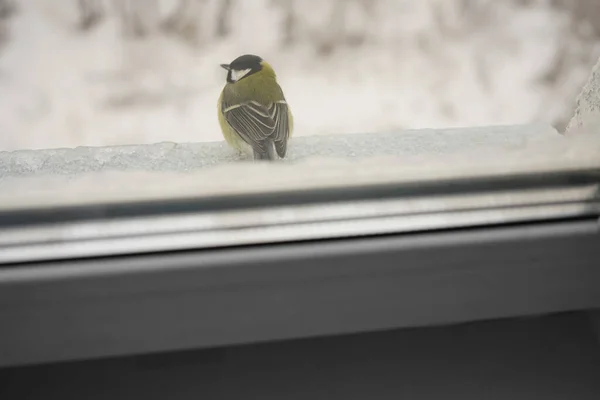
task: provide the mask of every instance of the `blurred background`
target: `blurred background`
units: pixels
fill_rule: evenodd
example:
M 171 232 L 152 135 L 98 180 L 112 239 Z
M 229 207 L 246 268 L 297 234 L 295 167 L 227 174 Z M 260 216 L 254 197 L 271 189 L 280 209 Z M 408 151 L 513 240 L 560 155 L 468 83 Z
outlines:
M 218 66 L 248 52 L 260 55 L 273 65 L 296 117 L 296 135 L 331 134 L 424 128 L 523 123 L 542 120 L 562 129 L 571 115 L 577 95 L 600 54 L 600 0 L 105 0 L 0 0 L 0 150 L 150 143 L 165 141 L 194 142 L 222 140 L 216 117 L 216 100 L 225 81 L 225 71 Z

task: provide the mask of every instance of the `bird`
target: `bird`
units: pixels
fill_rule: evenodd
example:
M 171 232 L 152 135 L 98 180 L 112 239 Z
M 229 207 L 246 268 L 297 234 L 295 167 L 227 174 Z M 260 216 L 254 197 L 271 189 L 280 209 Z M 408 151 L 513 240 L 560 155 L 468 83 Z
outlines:
M 219 64 L 227 71 L 226 82 L 218 100 L 218 119 L 224 137 L 227 143 L 235 149 L 250 156 L 255 160 L 262 160 L 273 161 L 286 156 L 288 143 L 293 131 L 293 116 L 282 89 L 277 80 L 277 76 L 272 66 L 259 56 L 251 54 L 246 54 L 238 57 L 228 64 Z

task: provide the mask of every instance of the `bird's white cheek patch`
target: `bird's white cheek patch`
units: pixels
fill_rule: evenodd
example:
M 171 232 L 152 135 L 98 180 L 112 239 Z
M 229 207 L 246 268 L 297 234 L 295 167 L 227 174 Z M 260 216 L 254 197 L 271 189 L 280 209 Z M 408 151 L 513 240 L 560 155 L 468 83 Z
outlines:
M 231 80 L 235 82 L 241 79 L 248 74 L 251 70 L 252 69 L 236 70 L 232 69 L 231 72 Z

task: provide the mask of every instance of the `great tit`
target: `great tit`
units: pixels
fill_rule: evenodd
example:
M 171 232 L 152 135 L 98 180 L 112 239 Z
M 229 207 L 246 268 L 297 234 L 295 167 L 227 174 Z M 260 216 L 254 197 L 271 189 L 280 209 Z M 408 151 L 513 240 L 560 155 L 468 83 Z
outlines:
M 218 117 L 224 138 L 230 146 L 239 151 L 253 156 L 255 160 L 275 160 L 278 156 L 283 159 L 286 154 L 288 141 L 292 134 L 293 128 L 293 116 L 272 67 L 259 56 L 248 54 L 236 58 L 230 64 L 220 64 L 227 72 L 226 82 L 218 101 Z

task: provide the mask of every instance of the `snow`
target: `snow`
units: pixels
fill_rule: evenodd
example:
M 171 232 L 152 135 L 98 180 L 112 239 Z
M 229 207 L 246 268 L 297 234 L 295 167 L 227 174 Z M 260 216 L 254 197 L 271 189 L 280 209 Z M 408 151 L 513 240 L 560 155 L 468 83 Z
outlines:
M 583 89 L 577 99 L 577 107 L 574 115 L 567 127 L 566 133 L 570 135 L 575 134 L 587 134 L 600 135 L 600 59 L 599 59 Z
M 485 149 L 516 149 L 563 138 L 551 127 L 541 124 L 536 125 L 441 129 L 435 130 L 425 129 L 387 132 L 337 135 L 318 135 L 294 138 L 284 162 L 294 162 L 316 157 L 335 159 L 362 159 L 378 156 L 393 157 L 401 161 L 408 157 L 421 156 L 440 157 L 455 154 L 473 154 Z M 229 162 L 248 159 L 221 142 L 199 143 L 181 143 L 164 142 L 156 144 L 97 147 L 84 147 L 38 150 L 21 150 L 10 152 L 0 152 L 0 189 L 3 180 L 8 177 L 17 177 L 57 175 L 75 175 L 90 172 L 116 170 L 175 171 L 186 172 Z
M 91 32 L 81 33 L 74 29 L 77 18 L 75 1 L 20 0 L 18 13 L 8 22 L 11 37 L 0 52 L 0 150 L 119 145 L 164 142 L 209 142 L 222 140 L 216 117 L 216 101 L 226 77 L 218 65 L 244 53 L 260 54 L 274 66 L 295 115 L 296 136 L 390 131 L 402 129 L 519 124 L 537 121 L 553 123 L 569 114 L 590 66 L 581 64 L 555 85 L 540 83 L 540 76 L 545 74 L 568 32 L 568 19 L 545 1 L 535 1 L 531 6 L 519 6 L 510 1 L 479 0 L 484 15 L 474 18 L 460 11 L 460 0 L 376 0 L 370 19 L 357 0 L 349 5 L 349 29 L 358 34 L 366 28 L 367 36 L 364 46 L 342 46 L 329 55 L 318 54 L 314 42 L 336 41 L 335 30 L 327 30 L 334 7 L 334 0 L 304 0 L 295 2 L 302 31 L 298 45 L 284 50 L 280 48 L 282 14 L 269 0 L 234 1 L 231 36 L 219 42 L 207 36 L 214 29 L 216 0 L 206 0 L 200 13 L 205 41 L 195 48 L 167 35 L 155 34 L 139 41 L 123 40 L 113 3 L 105 2 L 109 9 L 107 19 Z M 173 1 L 162 0 L 162 14 L 173 8 Z M 597 47 L 581 50 L 597 52 Z
M 64 160 L 62 174 L 29 174 L 24 170 L 22 174 L 0 178 L 0 209 L 94 203 L 172 199 L 210 196 L 250 194 L 310 189 L 362 187 L 380 184 L 417 184 L 448 179 L 469 179 L 516 174 L 597 169 L 600 152 L 596 137 L 589 135 L 575 135 L 569 138 L 563 135 L 545 135 L 540 130 L 540 135 L 532 135 L 504 146 L 471 146 L 468 157 L 456 148 L 451 151 L 430 148 L 429 151 L 407 151 L 401 156 L 388 154 L 353 158 L 325 156 L 302 158 L 293 162 L 275 163 L 260 163 L 246 162 L 218 163 L 208 168 L 195 168 L 187 169 L 164 164 L 176 161 L 177 157 L 160 157 L 161 152 L 177 150 L 174 144 L 143 146 L 131 146 L 129 163 L 136 158 L 135 152 L 147 150 L 157 157 L 149 157 L 147 153 L 137 160 L 139 168 L 113 169 L 94 168 L 94 162 L 83 156 L 92 167 L 83 174 L 77 167 L 75 173 L 68 174 L 69 162 L 78 162 L 76 149 Z M 34 151 L 20 155 L 20 160 L 34 169 L 38 167 Z M 105 154 L 105 159 L 114 167 L 118 162 Z M 328 137 L 305 138 L 305 142 Z M 190 162 L 190 158 L 182 157 L 180 163 Z M 458 136 L 463 130 L 456 130 Z M 518 133 L 516 128 L 511 132 Z

